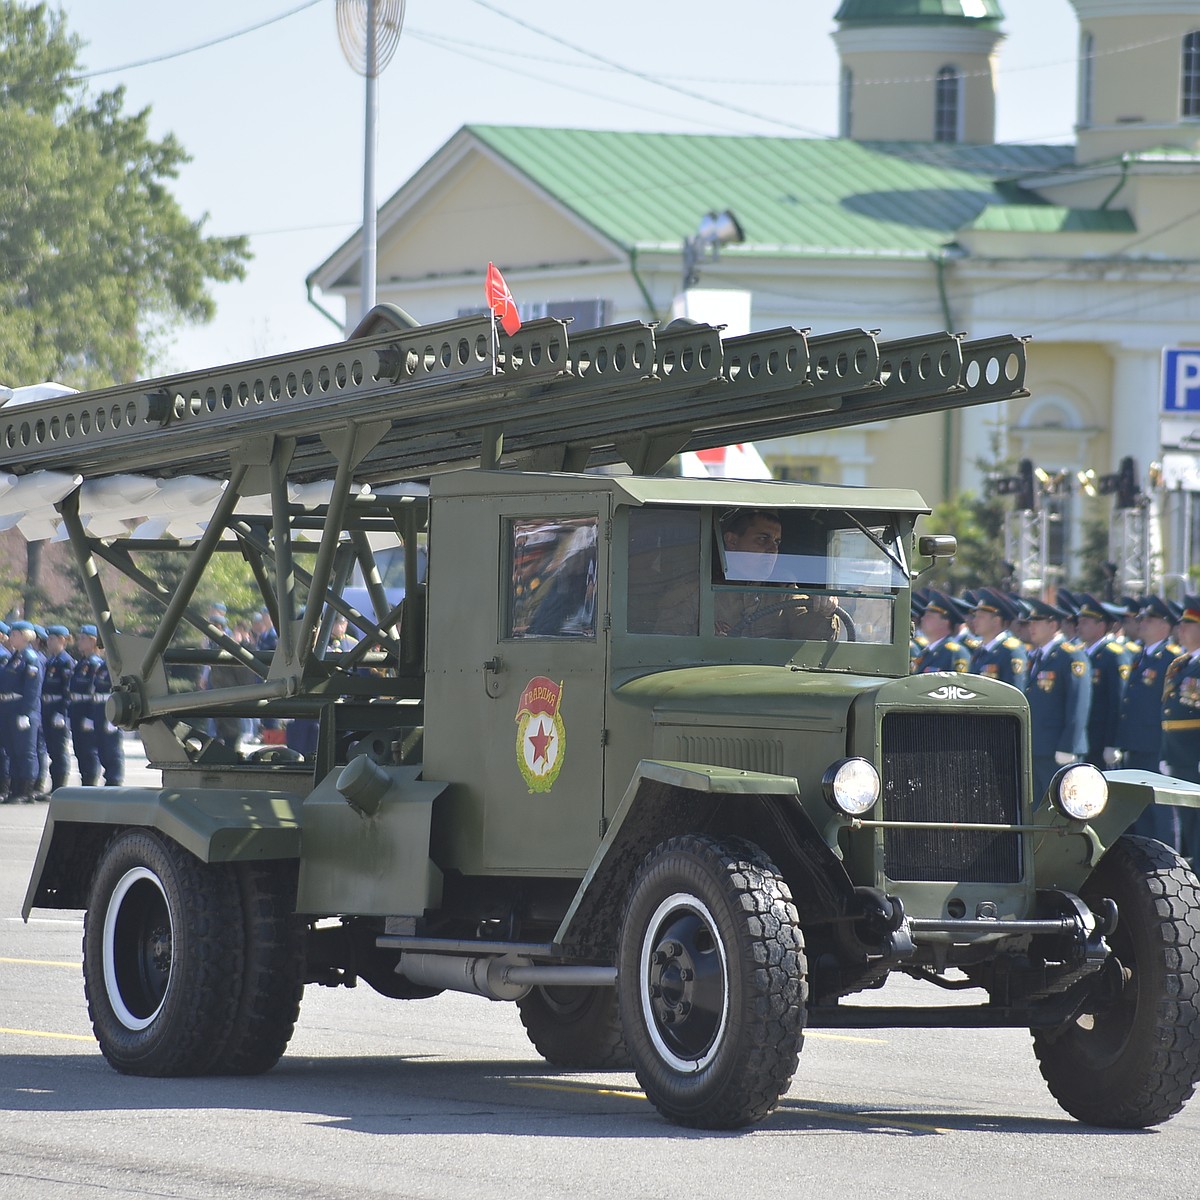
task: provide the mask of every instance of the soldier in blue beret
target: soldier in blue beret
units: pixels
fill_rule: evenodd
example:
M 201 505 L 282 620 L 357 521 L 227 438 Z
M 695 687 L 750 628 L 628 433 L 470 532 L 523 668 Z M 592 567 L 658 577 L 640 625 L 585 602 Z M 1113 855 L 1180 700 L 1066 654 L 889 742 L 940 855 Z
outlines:
M 972 655 L 969 668 L 971 672 L 1024 689 L 1027 658 L 1026 646 L 1011 632 L 1010 624 L 1017 615 L 1018 609 L 1005 594 L 994 588 L 984 587 L 975 593 L 975 605 L 969 616 L 973 632 L 979 640 L 979 645 Z
M 34 647 L 37 632 L 29 622 L 19 621 L 12 624 L 9 636 L 11 657 L 0 668 L 0 738 L 6 743 L 9 753 L 10 789 L 4 803 L 33 803 L 39 770 L 37 750 L 41 722 L 40 699 L 44 670 L 43 659 Z
M 5 802 L 11 790 L 9 755 L 7 740 L 0 733 L 0 803 Z M 9 661 L 11 654 L 8 644 L 8 639 L 11 627 L 7 622 L 0 621 L 0 669 Z
M 1077 599 L 1077 624 L 1084 651 L 1091 664 L 1092 686 L 1088 723 L 1088 740 L 1087 761 L 1101 770 L 1115 767 L 1119 760 L 1117 741 L 1122 701 L 1131 670 L 1131 656 L 1124 645 L 1115 640 L 1111 629 L 1123 615 L 1123 610 L 1101 601 L 1089 594 L 1082 594 Z
M 1177 631 L 1178 640 L 1184 651 L 1169 664 L 1163 688 L 1161 769 L 1174 777 L 1200 784 L 1200 595 L 1185 595 Z M 1177 810 L 1180 836 L 1179 851 L 1194 862 L 1200 861 L 1200 810 L 1182 808 Z
M 1181 616 L 1181 610 L 1169 601 L 1151 595 L 1143 602 L 1137 630 L 1142 647 L 1135 656 L 1122 702 L 1117 744 L 1121 754 L 1120 765 L 1132 769 L 1157 771 L 1162 760 L 1162 701 L 1165 676 L 1170 665 L 1182 652 L 1182 647 L 1171 638 L 1172 630 Z M 1134 824 L 1132 832 L 1154 838 L 1179 849 L 1180 833 L 1176 807 L 1151 804 Z
M 71 674 L 68 692 L 68 719 L 73 747 L 82 785 L 95 787 L 99 781 L 100 765 L 96 725 L 97 717 L 95 692 L 100 679 L 102 691 L 112 690 L 101 682 L 107 679 L 107 667 L 97 652 L 98 638 L 96 625 L 81 625 L 76 641 L 75 665 Z
M 68 748 L 68 716 L 70 685 L 76 661 L 65 649 L 71 634 L 69 628 L 55 623 L 47 628 L 47 653 L 42 693 L 42 726 L 49 763 L 50 791 L 66 785 L 71 763 Z
M 1087 749 L 1087 724 L 1091 687 L 1090 667 L 1085 654 L 1064 639 L 1061 627 L 1066 612 L 1042 600 L 1029 600 L 1029 632 L 1033 650 L 1029 657 L 1026 691 L 1030 709 L 1033 777 L 1036 798 L 1040 800 L 1047 790 L 1056 770 L 1077 760 Z
M 963 673 L 967 671 L 969 663 L 969 652 L 954 636 L 963 623 L 963 614 L 954 601 L 941 592 L 930 591 L 920 623 L 921 631 L 929 641 L 917 660 L 916 673 L 952 672 Z

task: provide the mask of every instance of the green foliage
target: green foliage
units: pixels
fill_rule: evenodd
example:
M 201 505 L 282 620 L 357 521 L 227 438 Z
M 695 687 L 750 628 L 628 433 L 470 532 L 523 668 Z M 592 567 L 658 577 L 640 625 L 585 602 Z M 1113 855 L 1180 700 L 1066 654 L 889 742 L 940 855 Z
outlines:
M 67 32 L 64 17 L 45 6 L 0 0 L 0 262 L 0 369 L 10 385 L 54 378 L 85 389 L 129 381 L 146 372 L 154 339 L 180 320 L 207 321 L 215 309 L 206 284 L 242 278 L 249 254 L 246 238 L 204 237 L 203 220 L 190 221 L 167 188 L 189 158 L 172 135 L 155 142 L 148 136 L 149 110 L 126 116 L 123 88 L 91 96 L 77 77 L 80 40 Z
M 921 576 L 918 584 L 958 595 L 967 588 L 982 584 L 1002 585 L 1008 572 L 1005 562 L 1003 532 L 1005 505 L 1002 497 L 979 497 L 970 492 L 960 492 L 937 505 L 922 526 L 922 532 L 956 536 L 959 550 L 953 560 L 939 560 L 936 568 Z

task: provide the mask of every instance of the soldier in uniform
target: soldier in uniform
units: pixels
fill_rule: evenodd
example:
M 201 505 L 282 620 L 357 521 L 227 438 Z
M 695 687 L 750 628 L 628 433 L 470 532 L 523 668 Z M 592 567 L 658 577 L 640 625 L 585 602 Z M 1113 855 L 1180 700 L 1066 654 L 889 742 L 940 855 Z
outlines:
M 70 685 L 76 662 L 66 650 L 66 644 L 71 635 L 69 629 L 62 625 L 50 625 L 47 630 L 47 655 L 42 692 L 42 728 L 49 761 L 49 778 L 51 792 L 67 783 L 70 767 L 68 744 L 68 714 Z
M 37 747 L 41 721 L 41 692 L 44 669 L 42 657 L 34 647 L 36 633 L 33 624 L 19 620 L 10 627 L 10 658 L 0 668 L 0 737 L 8 745 L 10 764 L 10 791 L 4 803 L 34 803 L 38 769 Z
M 1200 595 L 1185 595 L 1177 633 L 1183 652 L 1173 660 L 1168 668 L 1163 688 L 1162 729 L 1162 770 L 1170 776 L 1200 784 Z M 1180 808 L 1178 812 L 1180 831 L 1180 852 L 1194 862 L 1200 860 L 1200 810 Z
M 1030 709 L 1033 777 L 1036 801 L 1043 797 L 1057 769 L 1078 760 L 1087 751 L 1087 724 L 1091 685 L 1090 667 L 1086 656 L 1064 639 L 1060 628 L 1066 612 L 1042 600 L 1029 600 L 1029 629 L 1033 650 L 1029 658 L 1026 691 Z
M 74 752 L 82 784 L 89 787 L 98 785 L 100 770 L 96 724 L 96 701 L 97 679 L 102 669 L 106 670 L 104 661 L 97 652 L 98 644 L 97 628 L 93 625 L 82 625 L 76 639 L 77 654 L 68 692 L 68 718 Z M 111 690 L 110 685 L 102 690 Z
M 1024 690 L 1027 654 L 1024 644 L 1011 632 L 1010 624 L 1018 614 L 1017 606 L 1003 593 L 994 588 L 986 587 L 975 592 L 975 604 L 968 617 L 973 631 L 979 641 L 979 646 L 972 654 L 969 669 L 971 673 L 999 680 Z
M 912 619 L 910 635 L 910 673 L 916 673 L 918 668 L 918 660 L 928 644 L 928 639 L 920 632 L 919 625 L 924 612 L 925 597 L 913 592 L 911 599 L 911 609 Z
M 1146 597 L 1139 619 L 1138 636 L 1144 647 L 1136 654 L 1122 701 L 1116 744 L 1120 753 L 1119 765 L 1132 769 L 1157 771 L 1161 760 L 1164 681 L 1168 667 L 1183 649 L 1171 639 L 1171 632 L 1181 615 L 1179 607 L 1160 597 Z M 1133 832 L 1154 838 L 1179 849 L 1178 808 L 1150 805 L 1133 825 Z
M 954 636 L 963 623 L 964 615 L 954 600 L 939 591 L 930 591 L 919 627 L 929 642 L 917 660 L 915 673 L 953 672 L 964 673 L 968 670 L 970 656 L 967 650 Z
M 96 737 L 96 750 L 106 787 L 120 786 L 124 781 L 125 759 L 122 732 L 108 720 L 106 708 L 112 692 L 112 687 L 109 669 L 97 643 L 97 652 L 101 661 L 93 674 L 93 719 Z
M 1092 671 L 1092 688 L 1088 722 L 1088 740 L 1087 761 L 1101 770 L 1116 766 L 1119 758 L 1117 743 L 1122 700 L 1131 670 L 1131 657 L 1124 645 L 1116 641 L 1111 628 L 1123 617 L 1123 610 L 1107 604 L 1087 593 L 1077 598 L 1077 625 Z
M 0 803 L 5 802 L 11 790 L 8 743 L 0 732 Z M 9 661 L 11 654 L 8 645 L 8 638 L 10 631 L 10 625 L 6 622 L 0 620 L 0 669 Z

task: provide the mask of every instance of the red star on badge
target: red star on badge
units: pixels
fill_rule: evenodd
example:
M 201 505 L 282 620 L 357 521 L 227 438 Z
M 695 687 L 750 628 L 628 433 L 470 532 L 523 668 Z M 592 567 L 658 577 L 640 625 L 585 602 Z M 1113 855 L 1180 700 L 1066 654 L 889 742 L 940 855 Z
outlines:
M 552 729 L 547 731 L 539 718 L 538 732 L 530 735 L 529 740 L 534 752 L 533 759 L 534 765 L 540 761 L 548 761 L 547 750 L 554 737 Z

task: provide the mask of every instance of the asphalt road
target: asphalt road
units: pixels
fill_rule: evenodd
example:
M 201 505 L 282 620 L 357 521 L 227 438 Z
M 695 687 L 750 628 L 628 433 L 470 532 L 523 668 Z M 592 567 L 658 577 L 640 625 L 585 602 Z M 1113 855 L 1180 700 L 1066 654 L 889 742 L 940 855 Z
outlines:
M 36 910 L 28 925 L 18 915 L 44 817 L 43 807 L 0 807 L 0 1160 L 2 1200 L 141 1197 L 212 1198 L 537 1197 L 938 1197 L 1189 1197 L 1197 1194 L 1200 1100 L 1160 1129 L 1135 1133 L 1091 1130 L 1062 1115 L 1039 1078 L 1027 1034 L 1020 1031 L 893 1031 L 809 1034 L 794 1084 L 776 1115 L 747 1132 L 702 1135 L 663 1123 L 628 1074 L 573 1075 L 548 1070 L 528 1045 L 514 1007 L 451 994 L 420 1002 L 389 1001 L 363 985 L 352 991 L 309 988 L 289 1052 L 271 1073 L 251 1079 L 154 1080 L 119 1076 L 105 1064 L 91 1036 L 79 969 L 82 913 Z M 918 984 L 888 986 L 891 1003 L 917 998 Z M 131 757 L 129 782 L 149 781 L 143 765 Z

